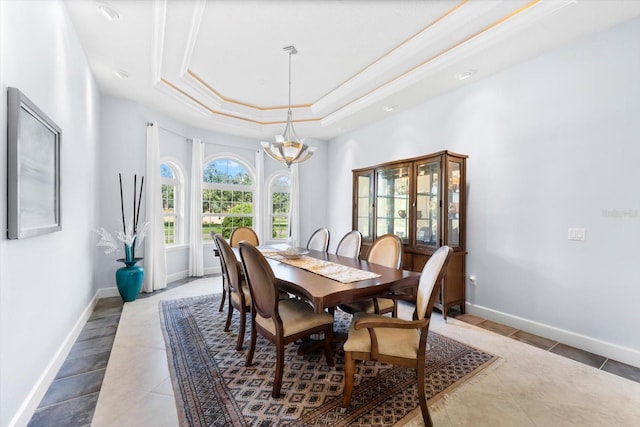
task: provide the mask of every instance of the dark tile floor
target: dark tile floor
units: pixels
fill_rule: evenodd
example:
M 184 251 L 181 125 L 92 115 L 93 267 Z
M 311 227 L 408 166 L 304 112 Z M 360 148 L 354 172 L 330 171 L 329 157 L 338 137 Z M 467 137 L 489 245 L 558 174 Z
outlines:
M 455 312 L 448 312 L 448 315 L 457 319 L 491 331 L 537 347 L 582 363 L 625 378 L 636 382 L 640 382 L 640 368 L 626 364 L 555 341 L 504 325 L 493 322 L 471 314 L 463 314 Z
M 113 297 L 100 299 L 69 353 L 66 359 L 32 417 L 28 425 L 30 427 L 58 426 L 77 427 L 90 425 L 96 404 L 123 307 L 123 303 L 121 297 Z
M 27 427 L 79 427 L 90 426 L 123 307 L 123 303 L 120 297 L 100 299 L 93 312 L 71 350 L 68 356 L 31 419 Z M 640 368 L 625 364 L 520 330 L 472 315 L 452 311 L 447 314 L 457 319 L 557 354 L 640 383 Z M 141 293 L 138 298 L 149 297 L 197 279 L 187 278 L 168 284 L 167 288 L 150 293 Z
M 116 333 L 124 303 L 119 296 L 100 299 L 69 353 L 69 354 L 29 422 L 28 427 L 79 427 L 90 426 Z M 166 288 L 149 293 L 141 293 L 138 298 L 150 297 L 197 279 L 195 276 L 168 283 Z

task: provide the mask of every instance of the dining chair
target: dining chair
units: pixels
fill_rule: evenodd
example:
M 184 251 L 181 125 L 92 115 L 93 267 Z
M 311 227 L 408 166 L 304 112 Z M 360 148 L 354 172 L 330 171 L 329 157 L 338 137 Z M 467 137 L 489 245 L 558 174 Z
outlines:
M 215 247 L 214 251 L 214 255 L 218 257 L 220 261 L 221 270 L 222 276 L 222 294 L 219 308 L 219 312 L 222 312 L 224 308 L 224 304 L 227 298 L 226 296 L 228 287 L 227 282 L 224 263 L 220 254 L 220 249 L 215 241 L 215 237 L 216 233 L 212 230 L 210 233 L 211 238 L 214 242 Z
M 243 344 L 246 326 L 246 313 L 251 309 L 251 297 L 249 289 L 242 276 L 240 267 L 232 248 L 220 234 L 215 234 L 214 239 L 219 251 L 223 267 L 223 273 L 226 279 L 228 290 L 228 300 L 229 306 L 224 331 L 228 333 L 230 326 L 234 308 L 240 312 L 240 322 L 236 347 L 236 350 L 241 351 Z
M 366 262 L 382 265 L 386 267 L 397 269 L 401 268 L 403 255 L 403 247 L 402 240 L 394 234 L 385 234 L 376 239 L 371 246 L 366 257 Z M 393 317 L 397 317 L 397 301 L 392 298 L 387 298 L 377 297 L 339 305 L 340 309 L 348 313 L 354 314 L 358 312 L 374 313 L 379 314 L 392 313 Z
M 425 366 L 428 331 L 433 307 L 446 271 L 452 249 L 444 245 L 432 255 L 422 270 L 417 293 L 416 307 L 412 321 L 368 313 L 357 313 L 354 317 L 348 333 L 348 337 L 344 344 L 344 389 L 342 406 L 346 409 L 349 405 L 353 390 L 356 360 L 374 361 L 393 364 L 415 369 L 416 373 L 419 404 L 425 426 L 433 426 L 429 412 L 425 392 Z
M 361 233 L 357 230 L 352 230 L 345 234 L 337 245 L 336 250 L 336 255 L 352 258 L 358 258 L 360 254 L 361 248 L 362 237 Z
M 286 299 L 278 299 L 278 285 L 272 269 L 259 250 L 246 242 L 241 242 L 239 248 L 243 267 L 251 295 L 252 301 L 251 317 L 252 321 L 250 348 L 246 360 L 246 367 L 251 366 L 256 344 L 258 333 L 275 345 L 277 354 L 276 369 L 271 397 L 277 398 L 280 394 L 284 365 L 284 345 L 316 333 L 324 332 L 324 343 L 326 363 L 330 366 L 334 365 L 332 356 L 333 316 L 325 312 L 317 314 L 309 303 L 294 298 Z
M 323 252 L 327 252 L 329 244 L 330 237 L 330 233 L 328 229 L 324 228 L 318 228 L 311 236 L 307 244 L 307 249 L 311 250 L 315 250 Z
M 238 227 L 233 230 L 230 236 L 229 242 L 232 247 L 238 247 L 239 242 L 245 241 L 255 246 L 259 246 L 259 239 L 257 235 L 253 229 L 248 227 Z

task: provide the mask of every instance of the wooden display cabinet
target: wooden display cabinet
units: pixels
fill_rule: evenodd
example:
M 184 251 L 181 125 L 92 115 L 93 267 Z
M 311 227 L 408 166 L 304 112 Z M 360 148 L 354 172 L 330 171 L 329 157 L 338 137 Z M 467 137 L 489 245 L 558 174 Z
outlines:
M 397 234 L 404 243 L 403 268 L 420 272 L 431 255 L 442 245 L 449 245 L 454 250 L 435 306 L 442 311 L 445 320 L 449 307 L 460 306 L 461 313 L 465 313 L 465 258 L 466 254 L 465 237 L 466 189 L 466 156 L 448 151 L 443 151 L 424 156 L 396 161 L 361 169 L 353 170 L 353 227 L 363 234 L 362 258 L 366 257 L 370 245 L 379 236 L 389 233 Z

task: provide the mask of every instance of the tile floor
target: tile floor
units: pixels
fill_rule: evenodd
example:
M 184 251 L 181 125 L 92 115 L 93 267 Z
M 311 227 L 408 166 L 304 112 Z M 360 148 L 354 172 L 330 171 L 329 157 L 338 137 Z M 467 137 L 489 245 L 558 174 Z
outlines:
M 640 426 L 640 369 L 471 315 L 451 314 L 447 324 L 435 313 L 432 319 L 432 330 L 500 356 L 500 360 L 439 400 L 430 403 L 434 422 L 438 426 Z M 209 277 L 183 285 L 187 280 L 173 284 L 165 291 L 143 296 L 134 302 L 123 305 L 117 297 L 101 300 L 29 425 L 33 427 L 45 426 L 177 426 L 177 414 L 167 365 L 165 345 L 160 327 L 158 301 L 221 291 L 221 277 Z M 415 412 L 402 421 L 401 425 L 414 426 L 423 425 L 419 413 Z M 409 311 L 406 307 L 401 317 Z

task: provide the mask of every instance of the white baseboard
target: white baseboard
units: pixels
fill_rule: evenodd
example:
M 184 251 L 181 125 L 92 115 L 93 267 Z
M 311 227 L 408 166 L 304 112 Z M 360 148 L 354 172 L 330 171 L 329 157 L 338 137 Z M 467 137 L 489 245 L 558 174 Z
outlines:
M 188 272 L 187 270 L 176 273 L 167 276 L 167 284 L 188 277 Z
M 184 271 L 178 272 L 167 276 L 167 284 L 176 281 L 189 277 L 188 271 L 186 270 Z M 204 269 L 204 275 L 221 274 L 221 268 L 218 266 L 214 267 L 209 267 Z
M 204 274 L 207 275 L 217 274 L 221 274 L 221 268 L 218 266 L 214 267 L 206 268 L 204 270 Z
M 96 300 L 106 298 L 120 296 L 117 287 L 111 287 L 107 288 L 100 288 L 97 290 L 95 298 Z
M 467 312 L 502 324 L 506 325 L 543 337 L 550 339 L 596 354 L 624 363 L 640 368 L 640 351 L 604 341 L 573 332 L 501 312 L 481 306 L 466 302 Z
M 106 288 L 99 288 L 93 298 L 89 303 L 65 338 L 54 356 L 38 379 L 13 418 L 8 425 L 8 427 L 23 427 L 27 426 L 34 413 L 68 355 L 72 347 L 76 341 L 87 321 L 91 315 L 99 299 L 120 296 L 117 287 L 108 287 Z M 168 276 L 168 282 L 182 279 L 188 276 L 188 272 L 185 271 Z M 220 267 L 214 267 L 205 270 L 205 274 L 214 274 L 222 272 Z
M 8 427 L 20 427 L 27 426 L 34 413 L 68 355 L 71 349 L 93 311 L 97 303 L 101 289 L 100 289 L 89 303 L 65 338 L 54 356 L 36 382 L 34 386 L 28 394 L 16 414 L 10 422 Z M 118 294 L 117 289 L 113 288 L 117 296 Z

